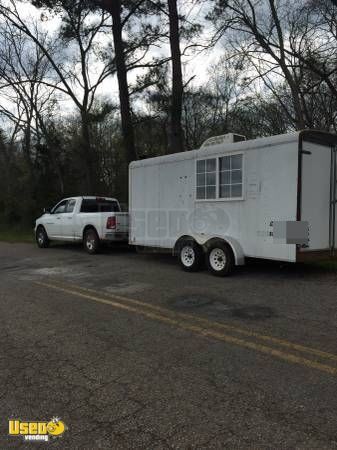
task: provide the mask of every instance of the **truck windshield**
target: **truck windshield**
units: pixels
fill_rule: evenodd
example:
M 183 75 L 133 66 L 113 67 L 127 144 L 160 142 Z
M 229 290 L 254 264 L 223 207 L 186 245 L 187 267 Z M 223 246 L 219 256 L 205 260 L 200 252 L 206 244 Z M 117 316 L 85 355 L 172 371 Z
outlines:
M 120 210 L 119 206 L 117 202 L 113 200 L 99 199 L 83 199 L 81 207 L 81 213 L 87 213 L 110 212 L 119 212 Z

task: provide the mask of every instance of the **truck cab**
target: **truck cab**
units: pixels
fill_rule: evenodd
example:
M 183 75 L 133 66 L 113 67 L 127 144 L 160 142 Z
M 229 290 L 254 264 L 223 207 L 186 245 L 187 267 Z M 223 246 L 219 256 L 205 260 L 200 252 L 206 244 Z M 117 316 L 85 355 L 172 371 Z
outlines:
M 63 199 L 51 209 L 46 209 L 41 217 L 36 220 L 35 233 L 37 244 L 40 248 L 44 248 L 48 246 L 51 241 L 83 242 L 86 249 L 89 253 L 95 253 L 98 249 L 101 243 L 108 242 L 128 242 L 128 213 L 123 213 L 118 200 L 114 198 L 104 197 L 84 196 L 86 197 L 74 197 Z

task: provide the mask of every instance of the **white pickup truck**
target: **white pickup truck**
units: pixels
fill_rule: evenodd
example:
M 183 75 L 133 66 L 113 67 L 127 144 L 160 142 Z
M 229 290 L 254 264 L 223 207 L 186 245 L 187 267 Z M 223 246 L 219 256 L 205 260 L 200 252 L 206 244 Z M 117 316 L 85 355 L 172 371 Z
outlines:
M 35 233 L 37 245 L 41 248 L 47 248 L 51 240 L 52 241 L 83 242 L 84 246 L 88 253 L 92 254 L 97 252 L 102 242 L 128 242 L 128 213 L 121 212 L 120 203 L 114 198 L 84 196 L 68 198 L 61 201 L 54 207 L 50 210 L 45 210 L 43 215 L 36 220 Z

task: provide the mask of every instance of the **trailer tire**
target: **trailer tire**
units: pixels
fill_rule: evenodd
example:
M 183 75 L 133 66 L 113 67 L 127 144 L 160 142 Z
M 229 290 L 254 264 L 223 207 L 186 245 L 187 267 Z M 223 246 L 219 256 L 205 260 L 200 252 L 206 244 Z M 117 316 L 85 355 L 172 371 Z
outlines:
M 36 231 L 36 242 L 39 248 L 48 248 L 50 243 L 47 233 L 44 227 L 43 226 L 39 226 Z
M 84 233 L 83 245 L 88 254 L 96 254 L 99 250 L 100 244 L 100 240 L 97 233 L 95 229 L 91 227 L 92 228 L 87 228 Z
M 194 272 L 200 269 L 203 262 L 204 256 L 202 248 L 193 240 L 185 240 L 179 242 L 178 250 L 178 254 L 179 262 L 184 271 L 190 272 Z
M 234 259 L 233 253 L 229 245 L 224 242 L 219 240 L 212 243 L 208 246 L 206 254 L 206 262 L 208 270 L 214 275 L 219 277 L 228 276 L 233 270 L 235 264 Z

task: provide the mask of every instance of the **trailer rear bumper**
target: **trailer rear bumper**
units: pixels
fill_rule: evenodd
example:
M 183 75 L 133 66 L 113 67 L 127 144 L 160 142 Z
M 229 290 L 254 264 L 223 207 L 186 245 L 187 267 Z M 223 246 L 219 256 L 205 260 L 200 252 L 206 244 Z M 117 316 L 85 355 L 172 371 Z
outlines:
M 322 261 L 327 260 L 337 260 L 337 249 L 334 255 L 332 254 L 330 249 L 326 249 L 324 250 L 314 250 L 302 251 L 298 251 L 296 257 L 296 261 L 299 262 Z

